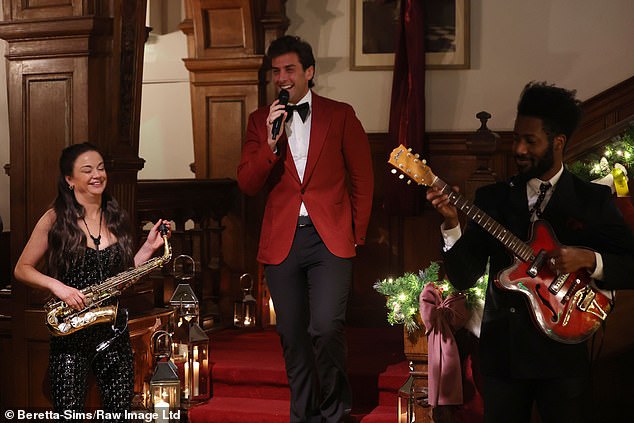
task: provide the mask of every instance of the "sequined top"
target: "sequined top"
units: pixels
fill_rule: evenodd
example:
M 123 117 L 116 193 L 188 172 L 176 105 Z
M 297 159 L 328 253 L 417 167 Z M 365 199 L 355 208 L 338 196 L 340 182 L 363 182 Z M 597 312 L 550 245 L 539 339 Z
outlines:
M 123 260 L 119 244 L 115 243 L 101 250 L 87 248 L 83 258 L 71 265 L 70 269 L 59 278 L 64 284 L 81 290 L 89 286 L 97 284 L 110 277 L 119 273 L 123 270 Z M 51 336 L 51 352 L 62 352 L 78 348 L 86 349 L 92 352 L 96 345 L 112 336 L 111 324 L 104 323 L 93 325 L 71 334 L 63 336 Z M 100 268 L 102 277 L 100 279 Z M 118 318 L 122 317 L 119 313 Z
M 83 258 L 76 263 L 64 274 L 59 278 L 64 284 L 81 290 L 87 287 L 101 282 L 107 278 L 123 271 L 123 266 L 121 250 L 118 243 L 114 243 L 107 247 L 98 251 L 95 249 L 87 247 Z M 102 275 L 103 279 L 100 278 L 100 268 Z

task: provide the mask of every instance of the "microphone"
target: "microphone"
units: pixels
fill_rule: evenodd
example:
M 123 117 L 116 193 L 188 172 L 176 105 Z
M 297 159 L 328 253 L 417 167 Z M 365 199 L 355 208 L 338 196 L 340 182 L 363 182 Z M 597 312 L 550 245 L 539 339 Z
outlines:
M 283 114 L 274 120 L 272 128 L 272 138 L 275 139 L 280 132 L 282 122 L 283 118 Z M 289 100 L 289 94 L 287 90 L 282 89 L 278 96 L 279 104 L 286 106 Z

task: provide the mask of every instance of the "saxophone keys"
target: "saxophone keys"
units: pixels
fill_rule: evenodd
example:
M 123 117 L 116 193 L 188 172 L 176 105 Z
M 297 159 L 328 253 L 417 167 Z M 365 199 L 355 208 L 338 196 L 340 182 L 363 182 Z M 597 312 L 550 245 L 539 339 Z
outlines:
M 89 311 L 85 313 L 84 318 L 84 322 L 86 323 L 90 323 L 96 320 L 97 318 L 97 314 L 91 311 Z
M 67 323 L 60 323 L 57 328 L 61 333 L 65 333 L 69 331 L 72 327 L 71 324 Z
M 82 325 L 82 321 L 81 317 L 77 316 L 75 316 L 70 319 L 70 324 L 71 326 L 76 328 L 81 326 Z

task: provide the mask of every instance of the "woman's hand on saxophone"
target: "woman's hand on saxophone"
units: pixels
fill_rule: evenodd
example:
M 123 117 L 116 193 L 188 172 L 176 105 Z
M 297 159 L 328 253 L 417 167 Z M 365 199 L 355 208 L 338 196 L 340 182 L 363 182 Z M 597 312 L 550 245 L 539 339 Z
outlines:
M 50 290 L 54 296 L 61 300 L 73 309 L 78 311 L 84 309 L 86 305 L 86 298 L 83 293 L 79 290 L 75 288 L 68 286 L 57 280 L 58 283 L 51 284 Z
M 159 219 L 149 231 L 145 242 L 134 257 L 135 266 L 138 266 L 151 258 L 155 251 L 163 245 L 163 238 L 159 228 L 161 224 L 165 225 L 168 231 L 167 237 L 171 237 L 171 231 L 170 222 L 167 220 Z

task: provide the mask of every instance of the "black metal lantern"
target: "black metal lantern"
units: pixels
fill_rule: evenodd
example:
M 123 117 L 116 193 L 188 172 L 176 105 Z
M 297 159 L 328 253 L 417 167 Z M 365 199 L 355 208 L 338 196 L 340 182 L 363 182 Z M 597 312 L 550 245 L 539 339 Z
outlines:
M 423 409 L 429 407 L 428 398 L 428 391 L 426 383 L 427 374 L 423 372 L 415 370 L 414 362 L 410 361 L 409 366 L 410 373 L 408 379 L 399 390 L 397 394 L 398 399 L 397 410 L 397 423 L 412 423 L 416 421 L 417 410 Z
M 181 394 L 180 390 L 181 384 L 177 372 L 177 368 L 170 358 L 171 354 L 171 337 L 169 333 L 165 331 L 157 331 L 152 335 L 151 342 L 152 355 L 154 356 L 156 364 L 154 373 L 149 384 L 149 409 L 154 413 L 156 423 L 171 423 L 180 422 L 180 400 Z
M 179 326 L 186 322 L 196 321 L 198 324 L 200 312 L 199 302 L 189 282 L 192 280 L 195 274 L 195 261 L 191 256 L 185 255 L 180 255 L 174 259 L 173 266 L 173 271 L 175 279 L 181 281 L 174 292 L 169 302 L 170 306 L 175 312 L 172 317 L 171 324 Z M 181 258 L 190 261 L 191 272 L 177 271 L 177 264 Z M 184 262 L 180 268 L 185 269 Z
M 404 384 L 399 390 L 397 395 L 398 399 L 397 410 L 397 423 L 411 423 L 415 421 L 415 415 L 414 408 L 415 402 L 414 383 L 414 379 L 411 374 Z
M 234 326 L 241 327 L 254 327 L 256 324 L 256 300 L 253 294 L 253 278 L 249 273 L 245 273 L 240 278 L 240 286 L 242 293 L 242 298 L 234 302 Z
M 181 402 L 187 407 L 193 402 L 208 400 L 210 396 L 210 383 L 209 338 L 199 324 L 199 302 L 194 292 L 189 284 L 179 284 L 170 301 L 170 306 L 174 311 L 170 321 L 170 329 L 172 333 L 172 344 L 173 358 L 176 365 L 181 383 Z M 176 259 L 183 257 L 191 259 L 193 268 L 193 259 L 188 256 L 180 256 Z

